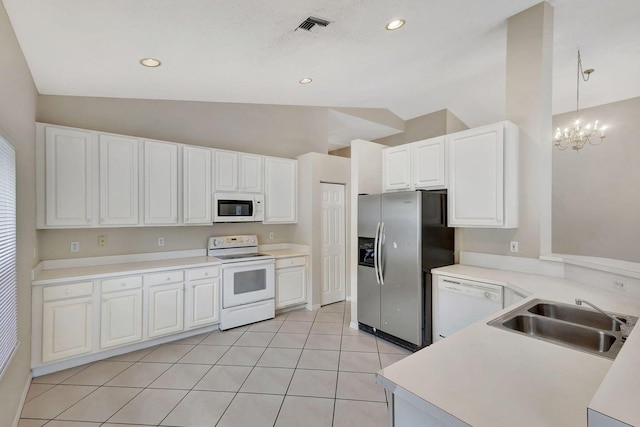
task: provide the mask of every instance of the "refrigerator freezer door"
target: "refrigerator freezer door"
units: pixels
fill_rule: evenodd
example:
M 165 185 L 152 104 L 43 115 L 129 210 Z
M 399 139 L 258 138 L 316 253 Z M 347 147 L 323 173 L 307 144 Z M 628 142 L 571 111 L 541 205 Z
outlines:
M 422 330 L 423 320 L 422 303 L 423 297 L 422 292 L 421 240 L 421 192 L 403 192 L 382 194 L 382 222 L 384 223 L 383 246 L 381 257 L 382 269 L 384 273 L 384 284 L 381 288 L 381 321 L 380 330 L 416 345 L 422 345 Z
M 374 268 L 363 266 L 358 266 L 357 311 L 358 309 L 357 317 L 359 322 L 371 327 L 378 329 L 380 328 L 380 286 L 377 282 L 375 277 L 376 273 Z
M 358 198 L 358 237 L 364 237 L 375 238 L 378 225 L 380 221 L 380 205 L 381 195 L 360 195 Z

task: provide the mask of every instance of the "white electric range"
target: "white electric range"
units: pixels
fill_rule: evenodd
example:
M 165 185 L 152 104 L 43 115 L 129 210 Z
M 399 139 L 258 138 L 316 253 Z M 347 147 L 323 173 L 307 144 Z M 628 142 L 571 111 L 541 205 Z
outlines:
M 258 240 L 256 235 L 213 236 L 208 239 L 207 255 L 221 259 L 222 265 L 222 303 L 220 329 L 224 330 L 275 317 L 275 257 L 258 252 Z

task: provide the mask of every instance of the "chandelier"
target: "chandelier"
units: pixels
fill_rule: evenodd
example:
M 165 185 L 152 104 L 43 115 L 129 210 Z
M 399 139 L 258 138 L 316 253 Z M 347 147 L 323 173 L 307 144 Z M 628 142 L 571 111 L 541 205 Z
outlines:
M 583 71 L 581 60 L 580 52 L 578 49 L 577 58 L 577 78 L 576 101 L 576 119 L 572 125 L 562 130 L 557 127 L 553 142 L 555 147 L 560 150 L 564 150 L 570 147 L 577 152 L 587 143 L 594 145 L 600 144 L 605 137 L 605 126 L 598 127 L 598 119 L 593 125 L 589 123 L 584 126 L 581 123 L 579 115 L 579 93 L 580 80 L 588 81 L 590 76 L 595 70 L 591 68 Z

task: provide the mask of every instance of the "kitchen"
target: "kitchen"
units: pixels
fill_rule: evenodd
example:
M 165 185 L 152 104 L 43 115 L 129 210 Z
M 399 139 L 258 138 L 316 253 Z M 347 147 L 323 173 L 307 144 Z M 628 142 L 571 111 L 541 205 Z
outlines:
M 197 145 L 201 141 L 210 141 L 209 135 L 219 135 L 217 148 L 250 153 L 256 153 L 251 141 L 266 141 L 257 153 L 270 156 L 293 158 L 311 151 L 326 152 L 327 128 L 321 126 L 316 118 L 322 116 L 326 121 L 326 110 L 312 107 L 291 107 L 271 108 L 264 106 L 195 103 L 166 101 L 118 100 L 111 98 L 79 98 L 49 95 L 35 96 L 28 74 L 18 72 L 11 81 L 8 99 L 15 100 L 3 115 L 12 124 L 1 126 L 14 142 L 33 141 L 35 121 L 127 135 L 140 135 L 148 138 Z M 60 230 L 35 231 L 36 202 L 25 196 L 19 203 L 24 220 L 18 223 L 22 254 L 19 258 L 19 283 L 30 283 L 33 249 L 38 248 L 38 260 L 70 258 L 69 241 L 80 241 L 81 256 L 105 256 L 118 254 L 127 248 L 136 253 L 158 252 L 157 237 L 165 237 L 165 250 L 186 250 L 204 247 L 204 238 L 215 235 L 256 234 L 262 243 L 306 242 L 300 237 L 310 232 L 297 225 L 250 226 L 246 227 L 214 225 L 213 231 L 199 227 L 185 227 L 110 229 L 107 234 L 107 247 L 102 249 L 96 244 L 97 230 L 83 229 L 73 233 L 77 238 L 71 239 Z M 19 195 L 35 194 L 35 185 L 27 176 L 35 176 L 33 162 L 36 147 L 26 144 L 18 149 L 19 175 Z M 473 239 L 466 239 L 467 252 L 503 254 L 512 236 L 507 236 L 496 243 L 490 238 L 485 247 L 474 246 Z M 22 388 L 23 376 L 28 370 L 28 364 L 20 361 L 21 367 L 12 369 L 3 380 L 2 386 Z M 247 121 L 252 121 L 260 133 L 247 129 L 241 138 L 234 139 L 229 135 L 221 135 L 219 129 L 243 129 Z M 526 244 L 530 239 L 516 238 L 520 243 L 520 254 L 532 258 L 538 258 L 537 245 Z M 30 290 L 20 285 L 20 307 L 30 306 Z M 19 309 L 19 324 L 29 325 L 30 309 Z M 29 341 L 29 328 L 21 328 L 21 352 Z M 287 144 L 294 139 L 305 145 L 295 147 L 296 152 L 287 152 Z M 298 219 L 312 225 L 316 220 L 311 213 Z M 19 53 L 7 63 L 26 65 Z M 281 144 L 276 143 L 282 136 L 282 129 L 288 129 L 289 137 Z M 140 117 L 140 124 L 123 121 L 122 117 Z M 309 164 L 324 161 L 316 156 L 304 159 Z M 491 236 L 488 230 L 480 230 L 475 234 Z M 583 150 L 578 158 L 582 159 L 590 155 Z M 267 123 L 260 120 L 268 112 Z M 182 113 L 167 112 L 170 107 Z M 268 239 L 272 230 L 275 239 Z M 20 191 L 23 184 L 28 191 Z M 228 128 L 219 123 L 230 123 Z M 95 117 L 101 117 L 97 124 Z

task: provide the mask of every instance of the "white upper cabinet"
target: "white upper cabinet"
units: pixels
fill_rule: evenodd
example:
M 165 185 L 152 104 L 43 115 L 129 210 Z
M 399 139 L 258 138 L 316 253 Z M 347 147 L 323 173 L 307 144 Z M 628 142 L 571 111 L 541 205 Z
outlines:
M 178 144 L 150 141 L 144 141 L 144 223 L 158 225 L 165 224 L 178 224 Z
M 211 188 L 212 160 L 212 149 L 189 146 L 184 146 L 183 149 L 183 221 L 186 224 L 208 224 L 212 223 L 212 192 Z
M 244 154 L 240 154 L 240 162 L 239 191 L 241 192 L 262 193 L 263 189 L 262 181 L 263 173 L 263 157 L 258 155 Z
M 445 136 L 442 136 L 412 143 L 411 148 L 412 152 L 411 157 L 412 160 L 413 182 L 415 189 L 445 189 L 447 185 L 446 164 L 445 160 L 446 156 Z
M 46 126 L 45 131 L 45 201 L 45 210 L 46 226 L 90 226 L 93 220 L 93 175 L 94 171 L 93 162 L 94 140 L 91 132 Z
M 289 159 L 266 157 L 264 161 L 265 172 L 264 177 L 265 203 L 265 210 L 264 223 L 297 223 L 297 161 Z
M 135 225 L 139 223 L 138 204 L 139 197 L 138 190 L 139 175 L 138 170 L 138 139 L 102 134 L 99 136 L 100 164 L 99 171 L 100 193 L 100 217 L 99 224 L 104 225 Z
M 383 184 L 383 192 L 402 190 L 408 190 L 412 188 L 411 171 L 411 144 L 405 144 L 399 146 L 387 148 L 382 150 Z
M 238 175 L 239 153 L 219 150 L 214 150 L 215 163 L 214 170 L 215 177 L 214 182 L 216 192 L 233 192 L 238 191 Z
M 215 150 L 215 175 L 214 184 L 216 192 L 238 192 L 261 193 L 263 190 L 262 180 L 263 172 L 263 156 L 220 150 Z
M 453 227 L 497 228 L 518 228 L 518 127 L 510 122 L 502 122 L 496 124 L 467 130 L 447 136 L 449 165 L 448 202 L 449 225 Z

